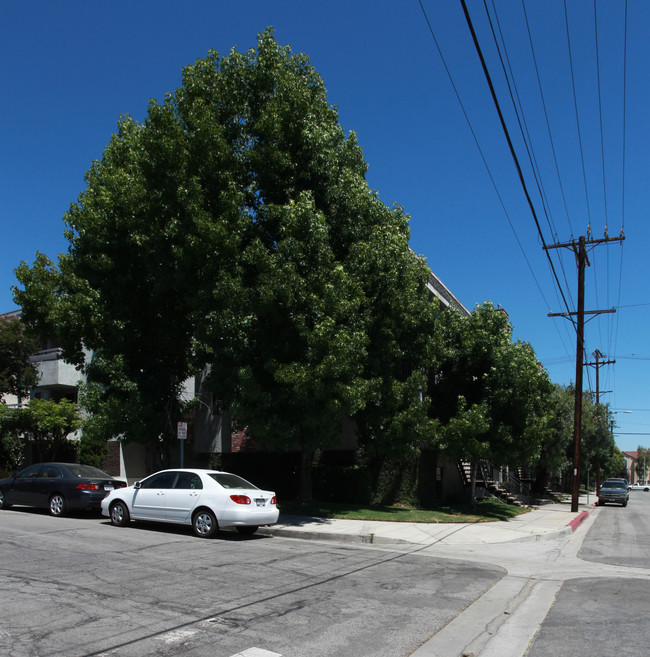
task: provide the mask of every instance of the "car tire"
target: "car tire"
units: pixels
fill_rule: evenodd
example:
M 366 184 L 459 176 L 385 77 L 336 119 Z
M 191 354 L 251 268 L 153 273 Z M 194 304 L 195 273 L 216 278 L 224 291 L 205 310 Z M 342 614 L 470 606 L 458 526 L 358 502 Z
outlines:
M 625 507 L 627 506 L 627 501 L 626 501 L 622 503 L 622 506 Z
M 258 530 L 258 526 L 237 526 L 236 529 L 239 534 L 244 535 L 252 535 Z
M 210 509 L 200 509 L 192 516 L 192 525 L 195 535 L 201 538 L 211 538 L 217 532 L 219 528 L 216 516 Z
M 117 501 L 110 506 L 110 520 L 113 525 L 119 527 L 123 527 L 129 524 L 130 520 L 130 515 L 127 507 L 125 503 L 121 501 Z
M 6 497 L 4 492 L 1 488 L 0 491 L 0 509 L 5 509 L 10 508 L 11 505 L 6 501 Z
M 66 508 L 66 503 L 65 499 L 63 495 L 58 493 L 54 493 L 50 498 L 49 503 L 49 514 L 55 517 L 59 517 L 65 514 Z

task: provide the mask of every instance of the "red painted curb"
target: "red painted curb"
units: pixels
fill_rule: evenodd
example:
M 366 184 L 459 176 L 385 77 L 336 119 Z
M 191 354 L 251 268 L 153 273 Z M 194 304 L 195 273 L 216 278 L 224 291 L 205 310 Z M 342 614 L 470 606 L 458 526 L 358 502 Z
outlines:
M 569 525 L 574 532 L 577 528 L 585 519 L 589 514 L 585 511 L 581 513 L 568 523 L 568 527 Z

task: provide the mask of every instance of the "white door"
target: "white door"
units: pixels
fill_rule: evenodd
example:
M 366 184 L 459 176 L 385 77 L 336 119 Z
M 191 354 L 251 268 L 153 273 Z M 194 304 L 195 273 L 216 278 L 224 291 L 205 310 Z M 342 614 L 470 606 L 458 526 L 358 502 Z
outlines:
M 184 523 L 189 523 L 191 518 L 191 512 L 197 504 L 201 496 L 203 488 L 201 478 L 198 474 L 193 472 L 184 471 L 179 472 L 172 489 L 166 491 L 165 498 L 165 518 L 170 521 Z
M 176 473 L 172 471 L 165 471 L 153 475 L 142 481 L 139 489 L 136 490 L 133 500 L 131 514 L 133 518 L 160 520 L 165 520 L 165 498 L 168 491 L 172 488 Z

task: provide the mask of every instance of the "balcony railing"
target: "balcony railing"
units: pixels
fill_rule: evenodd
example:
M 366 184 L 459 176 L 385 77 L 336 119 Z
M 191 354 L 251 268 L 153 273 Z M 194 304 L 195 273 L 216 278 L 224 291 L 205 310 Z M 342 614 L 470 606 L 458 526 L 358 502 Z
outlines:
M 61 355 L 61 348 L 52 348 L 50 349 L 44 350 L 31 355 L 28 360 L 32 363 L 55 360 L 59 359 Z

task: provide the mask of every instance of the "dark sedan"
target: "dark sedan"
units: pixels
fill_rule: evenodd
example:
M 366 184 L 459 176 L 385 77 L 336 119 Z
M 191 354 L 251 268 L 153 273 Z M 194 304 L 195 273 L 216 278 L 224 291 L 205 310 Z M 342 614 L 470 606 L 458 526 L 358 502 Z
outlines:
M 99 469 L 88 465 L 64 463 L 42 463 L 29 466 L 17 474 L 0 481 L 0 509 L 5 509 L 13 505 L 21 505 L 48 509 L 52 516 L 62 516 L 67 510 L 78 509 L 99 509 L 103 498 L 116 488 L 125 487 L 127 483 L 116 479 Z
M 627 506 L 629 495 L 627 485 L 627 481 L 623 479 L 609 479 L 602 483 L 598 495 L 598 505 L 602 506 L 606 503 L 620 503 L 623 507 Z

